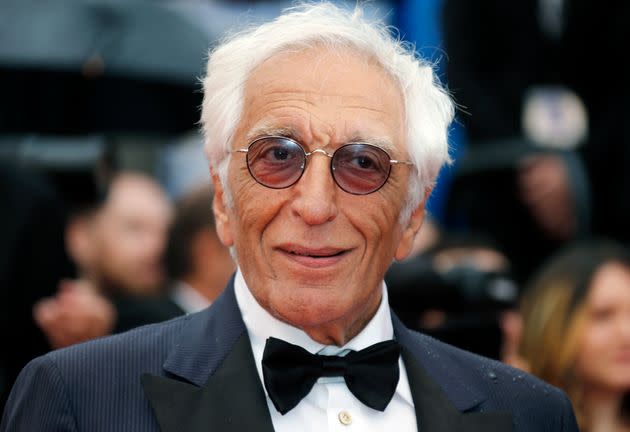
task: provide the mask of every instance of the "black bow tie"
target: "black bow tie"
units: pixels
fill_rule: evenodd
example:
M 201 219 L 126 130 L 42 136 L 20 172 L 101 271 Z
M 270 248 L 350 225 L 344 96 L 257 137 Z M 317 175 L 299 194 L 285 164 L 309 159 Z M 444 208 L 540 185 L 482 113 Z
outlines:
M 266 343 L 263 355 L 262 366 L 264 382 L 269 396 L 277 410 L 283 415 L 296 406 L 310 391 L 319 377 L 343 376 L 347 386 L 354 396 L 366 405 L 376 410 L 384 411 L 394 395 L 399 378 L 398 360 L 400 355 L 400 345 L 392 340 L 381 342 L 359 351 L 349 353 L 343 357 L 312 354 L 300 347 L 270 336 Z

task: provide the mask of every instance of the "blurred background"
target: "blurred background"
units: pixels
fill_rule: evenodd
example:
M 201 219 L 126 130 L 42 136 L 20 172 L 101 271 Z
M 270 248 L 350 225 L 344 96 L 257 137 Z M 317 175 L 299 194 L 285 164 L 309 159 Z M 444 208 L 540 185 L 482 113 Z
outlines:
M 206 308 L 220 292 L 235 266 L 214 234 L 209 177 L 197 124 L 202 97 L 200 82 L 208 52 L 226 31 L 272 19 L 291 2 L 267 1 L 3 0 L 0 4 L 0 328 L 4 342 L 0 362 L 0 390 L 4 399 L 22 365 L 33 357 L 52 349 Z M 429 61 L 458 104 L 457 118 L 449 134 L 454 165 L 444 168 L 428 203 L 429 217 L 418 238 L 413 256 L 392 266 L 386 277 L 393 308 L 408 325 L 453 344 L 528 369 L 527 359 L 520 350 L 524 320 L 519 310 L 521 298 L 535 278 L 559 254 L 576 244 L 589 248 L 608 241 L 624 251 L 630 242 L 630 163 L 628 57 L 630 3 L 583 0 L 380 0 L 364 3 L 368 14 L 384 18 Z M 581 283 L 588 286 L 598 270 L 594 267 Z M 630 299 L 630 285 L 623 294 Z

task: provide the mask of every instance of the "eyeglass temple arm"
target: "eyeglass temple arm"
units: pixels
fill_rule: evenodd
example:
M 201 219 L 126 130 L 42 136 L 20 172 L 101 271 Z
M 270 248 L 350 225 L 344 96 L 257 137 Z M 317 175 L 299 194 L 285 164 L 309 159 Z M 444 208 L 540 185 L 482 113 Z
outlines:
M 403 161 L 390 159 L 389 162 L 392 164 L 400 164 L 411 165 L 415 165 L 411 162 L 407 161 Z

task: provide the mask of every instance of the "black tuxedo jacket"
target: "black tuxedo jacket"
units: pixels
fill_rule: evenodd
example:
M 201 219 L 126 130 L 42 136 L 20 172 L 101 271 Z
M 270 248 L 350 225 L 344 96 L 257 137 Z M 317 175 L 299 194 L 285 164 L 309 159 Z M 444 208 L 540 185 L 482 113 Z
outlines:
M 222 295 L 211 307 L 199 313 L 144 327 L 122 334 L 55 351 L 34 360 L 23 370 L 12 392 L 2 420 L 0 431 L 202 431 L 206 432 L 273 431 L 264 391 L 256 370 L 247 332 L 239 311 L 232 281 Z M 578 431 L 570 403 L 563 393 L 535 378 L 501 364 L 457 349 L 405 328 L 396 317 L 392 316 L 396 339 L 400 342 L 413 396 L 419 430 L 423 432 L 552 431 Z

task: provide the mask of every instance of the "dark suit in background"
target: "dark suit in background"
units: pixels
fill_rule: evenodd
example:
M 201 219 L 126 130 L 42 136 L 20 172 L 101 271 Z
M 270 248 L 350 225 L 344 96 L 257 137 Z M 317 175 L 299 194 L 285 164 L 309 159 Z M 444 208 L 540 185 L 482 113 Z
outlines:
M 63 206 L 45 179 L 26 169 L 0 160 L 0 249 L 0 337 L 1 341 L 0 356 L 0 409 L 2 408 L 16 377 L 27 362 L 50 349 L 48 342 L 33 320 L 32 307 L 36 301 L 55 292 L 60 279 L 72 276 L 72 268 L 65 251 L 63 234 L 64 226 Z
M 185 314 L 185 311 L 180 308 L 171 298 L 165 295 L 155 296 L 145 296 L 117 295 L 110 298 L 116 310 L 116 322 L 112 333 L 119 333 L 144 325 L 165 321 Z

